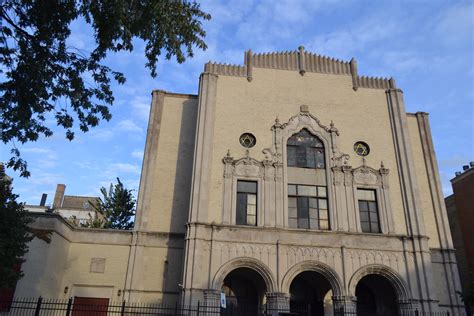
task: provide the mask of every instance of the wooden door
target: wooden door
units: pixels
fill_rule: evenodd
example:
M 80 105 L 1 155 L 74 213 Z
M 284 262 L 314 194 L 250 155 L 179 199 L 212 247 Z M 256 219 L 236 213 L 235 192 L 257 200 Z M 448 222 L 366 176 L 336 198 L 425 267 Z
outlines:
M 75 316 L 106 316 L 108 308 L 109 299 L 107 298 L 83 297 L 74 297 L 74 301 L 72 315 Z

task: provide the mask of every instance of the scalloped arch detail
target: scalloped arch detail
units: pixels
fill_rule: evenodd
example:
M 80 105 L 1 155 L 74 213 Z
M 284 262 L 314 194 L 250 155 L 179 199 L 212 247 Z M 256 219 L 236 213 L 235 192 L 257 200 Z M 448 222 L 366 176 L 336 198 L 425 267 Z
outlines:
M 310 271 L 316 272 L 321 274 L 327 279 L 331 286 L 334 296 L 339 296 L 343 295 L 343 289 L 341 281 L 336 271 L 329 266 L 323 263 L 311 260 L 307 260 L 296 264 L 291 267 L 284 276 L 282 281 L 281 290 L 285 293 L 289 293 L 290 289 L 290 285 L 296 276 L 303 272 Z
M 219 268 L 214 277 L 212 283 L 212 289 L 220 291 L 225 278 L 229 273 L 236 269 L 241 268 L 248 268 L 253 270 L 257 272 L 262 278 L 266 284 L 267 292 L 275 292 L 277 288 L 275 283 L 275 279 L 271 271 L 265 264 L 258 260 L 253 258 L 247 257 L 238 257 L 240 258 L 235 258 L 227 262 Z

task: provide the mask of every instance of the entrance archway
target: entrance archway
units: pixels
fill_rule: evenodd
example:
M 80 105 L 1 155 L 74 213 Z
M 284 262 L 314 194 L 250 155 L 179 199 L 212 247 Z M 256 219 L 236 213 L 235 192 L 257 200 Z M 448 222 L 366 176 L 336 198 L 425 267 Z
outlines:
M 320 273 L 313 271 L 304 271 L 296 276 L 291 283 L 290 288 L 290 311 L 296 313 L 303 313 L 310 316 L 323 316 L 333 315 L 332 299 L 333 293 L 330 282 Z
M 398 310 L 397 295 L 394 287 L 390 281 L 383 276 L 375 274 L 370 274 L 363 277 L 357 284 L 355 293 L 357 298 L 357 315 L 364 316 L 374 316 L 379 315 L 394 316 L 398 316 Z
M 238 268 L 230 272 L 224 279 L 221 290 L 225 294 L 227 305 L 226 309 L 223 309 L 221 315 L 231 315 L 235 316 L 246 315 L 258 315 L 264 303 L 265 294 L 267 291 L 265 281 L 258 272 L 250 268 L 242 267 L 244 268 Z

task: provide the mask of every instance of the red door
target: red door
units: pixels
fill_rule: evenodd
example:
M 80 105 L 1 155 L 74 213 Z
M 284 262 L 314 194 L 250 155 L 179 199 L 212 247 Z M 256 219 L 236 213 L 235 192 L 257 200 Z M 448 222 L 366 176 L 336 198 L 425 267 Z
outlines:
M 108 298 L 81 297 L 74 297 L 74 301 L 72 315 L 75 316 L 106 316 L 108 308 L 109 300 Z

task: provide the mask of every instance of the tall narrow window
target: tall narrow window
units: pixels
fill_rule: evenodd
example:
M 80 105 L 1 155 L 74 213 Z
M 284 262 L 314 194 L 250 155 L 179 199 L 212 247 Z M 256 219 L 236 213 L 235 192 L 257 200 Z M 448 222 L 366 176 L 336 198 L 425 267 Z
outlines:
M 380 233 L 379 215 L 377 205 L 376 194 L 375 190 L 363 189 L 358 189 L 357 192 L 361 227 L 363 232 L 372 233 Z
M 289 227 L 294 228 L 329 230 L 329 225 L 328 208 L 326 186 L 313 186 L 288 184 L 288 203 Z
M 237 192 L 236 225 L 247 225 L 256 226 L 257 222 L 257 182 L 249 181 L 237 181 Z
M 320 139 L 313 135 L 306 129 L 302 129 L 302 130 L 288 139 L 287 144 L 287 165 L 290 167 L 294 167 L 318 169 L 325 169 L 324 146 Z

